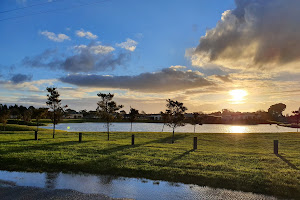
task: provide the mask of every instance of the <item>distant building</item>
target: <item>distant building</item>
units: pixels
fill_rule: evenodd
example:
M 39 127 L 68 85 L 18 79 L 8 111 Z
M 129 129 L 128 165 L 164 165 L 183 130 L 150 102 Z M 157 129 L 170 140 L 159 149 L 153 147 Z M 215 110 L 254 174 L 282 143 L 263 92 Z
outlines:
M 65 115 L 65 119 L 79 119 L 83 118 L 83 114 L 75 113 L 77 114 L 67 114 Z
M 147 117 L 149 120 L 160 121 L 161 119 L 161 115 L 159 114 L 151 114 L 147 115 Z

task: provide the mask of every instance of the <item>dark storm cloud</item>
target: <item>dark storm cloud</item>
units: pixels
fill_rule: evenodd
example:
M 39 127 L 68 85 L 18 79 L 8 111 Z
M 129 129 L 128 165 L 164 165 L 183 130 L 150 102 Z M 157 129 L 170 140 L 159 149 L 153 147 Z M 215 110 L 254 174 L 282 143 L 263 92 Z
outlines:
M 214 62 L 220 64 L 231 62 L 230 64 L 239 61 L 245 64 L 238 63 L 234 63 L 244 67 L 247 64 L 252 66 L 265 67 L 270 66 L 267 64 L 274 64 L 278 66 L 292 62 L 299 61 L 300 57 L 300 28 L 299 24 L 300 14 L 300 0 L 236 0 L 236 9 L 224 12 L 222 18 L 218 23 L 215 28 L 208 30 L 205 36 L 201 37 L 200 42 L 193 54 L 199 58 L 194 64 L 204 65 L 206 63 Z
M 32 57 L 25 57 L 22 62 L 22 64 L 27 66 L 34 67 L 44 67 L 52 69 L 59 69 L 63 70 L 67 72 L 75 73 L 82 72 L 92 72 L 110 70 L 114 70 L 118 66 L 124 65 L 129 61 L 131 56 L 130 52 L 114 52 L 115 48 L 108 46 L 104 46 L 97 43 L 92 43 L 89 45 L 80 45 L 74 47 L 74 54 L 69 56 L 65 56 L 61 54 L 56 50 L 52 50 L 48 49 L 39 55 Z
M 18 74 L 16 74 L 12 76 L 10 80 L 15 84 L 23 83 L 24 82 L 33 80 L 32 79 L 32 75 Z
M 166 68 L 161 71 L 154 73 L 143 73 L 136 76 L 113 76 L 91 75 L 79 75 L 81 74 L 71 75 L 59 79 L 63 82 L 73 84 L 78 86 L 91 87 L 114 88 L 123 89 L 127 89 L 135 91 L 148 92 L 166 92 L 182 90 L 207 86 L 214 84 L 212 83 L 201 76 L 199 72 L 187 71 L 178 71 L 168 68 Z

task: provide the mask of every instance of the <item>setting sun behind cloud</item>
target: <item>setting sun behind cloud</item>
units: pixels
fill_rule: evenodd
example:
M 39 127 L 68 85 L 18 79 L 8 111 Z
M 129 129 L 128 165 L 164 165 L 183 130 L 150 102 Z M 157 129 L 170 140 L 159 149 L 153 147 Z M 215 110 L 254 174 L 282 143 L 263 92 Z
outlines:
M 244 97 L 248 95 L 247 91 L 240 89 L 235 89 L 237 90 L 232 90 L 228 93 L 232 96 L 232 99 L 230 99 L 231 102 L 235 104 L 239 104 L 244 103 L 245 98 Z

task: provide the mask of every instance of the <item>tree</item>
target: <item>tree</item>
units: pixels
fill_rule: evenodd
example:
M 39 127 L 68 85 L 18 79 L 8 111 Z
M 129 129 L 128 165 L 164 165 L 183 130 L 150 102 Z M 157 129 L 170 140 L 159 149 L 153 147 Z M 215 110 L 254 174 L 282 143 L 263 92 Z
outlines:
M 139 111 L 133 108 L 130 108 L 129 117 L 129 119 L 131 123 L 131 133 L 132 131 L 132 124 L 136 119 L 139 114 Z
M 286 105 L 282 103 L 278 103 L 278 104 L 271 105 L 269 109 L 268 108 L 268 113 L 272 120 L 277 120 L 275 121 L 282 119 L 283 115 L 282 112 L 286 109 Z
M 3 130 L 5 131 L 5 126 L 6 128 L 7 121 L 10 116 L 10 111 L 9 111 L 7 106 L 5 105 L 0 104 L 0 122 L 1 122 L 3 126 Z
M 98 107 L 97 106 L 97 111 L 102 119 L 106 122 L 107 131 L 108 139 L 109 142 L 109 133 L 110 123 L 115 119 L 115 115 L 116 111 L 117 111 L 123 107 L 123 105 L 117 105 L 115 101 L 112 100 L 114 96 L 114 94 L 108 93 L 109 94 L 101 93 L 101 92 L 96 95 L 102 99 L 97 103 Z
M 167 121 L 166 125 L 172 128 L 173 132 L 172 139 L 172 143 L 174 143 L 174 136 L 175 128 L 180 126 L 184 126 L 185 125 L 183 121 L 184 121 L 184 114 L 187 109 L 184 105 L 183 107 L 183 103 L 176 101 L 170 99 L 165 100 L 167 101 L 166 107 L 167 107 L 165 114 L 166 114 Z
M 49 107 L 52 113 L 51 118 L 51 120 L 53 124 L 53 138 L 55 138 L 55 125 L 59 123 L 62 119 L 64 111 L 63 108 L 66 108 L 67 106 L 62 107 L 61 105 L 61 101 L 59 98 L 60 94 L 58 92 L 55 87 L 47 87 L 47 91 L 50 93 L 46 95 L 48 98 L 46 103 Z
M 291 112 L 296 116 L 296 121 L 297 131 L 298 133 L 299 123 L 300 111 L 300 107 L 298 110 L 294 111 Z
M 195 129 L 197 124 L 199 124 L 200 125 L 202 121 L 202 120 L 201 116 L 199 112 L 195 112 L 194 111 L 193 116 L 191 119 L 191 124 L 194 125 L 194 132 L 195 134 Z
M 39 109 L 34 109 L 33 112 L 33 118 L 37 119 L 36 120 L 37 131 L 38 131 L 39 121 L 40 119 L 45 117 L 46 115 L 47 117 L 48 109 L 49 108 L 37 108 Z

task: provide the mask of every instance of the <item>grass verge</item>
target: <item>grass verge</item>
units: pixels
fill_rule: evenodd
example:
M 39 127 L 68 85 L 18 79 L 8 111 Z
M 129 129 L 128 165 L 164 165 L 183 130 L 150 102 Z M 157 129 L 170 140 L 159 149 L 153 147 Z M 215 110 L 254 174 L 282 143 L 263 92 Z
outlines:
M 300 133 L 262 133 L 240 134 L 197 133 L 176 133 L 176 139 L 175 144 L 171 144 L 171 133 L 135 133 L 135 145 L 131 147 L 131 133 L 111 133 L 111 141 L 106 141 L 107 133 L 83 133 L 83 143 L 78 143 L 78 133 L 70 133 L 58 131 L 55 139 L 52 139 L 52 130 L 45 130 L 39 131 L 39 141 L 33 140 L 34 134 L 30 127 L 19 126 L 17 131 L 0 132 L 0 169 L 5 170 L 25 171 L 70 172 L 84 172 L 96 174 L 108 174 L 132 177 L 141 177 L 153 179 L 187 183 L 223 188 L 254 192 L 288 198 L 299 198 L 300 194 Z M 273 155 L 273 143 L 275 139 L 279 140 L 279 155 Z M 198 149 L 193 152 L 192 148 L 193 137 L 198 137 Z

